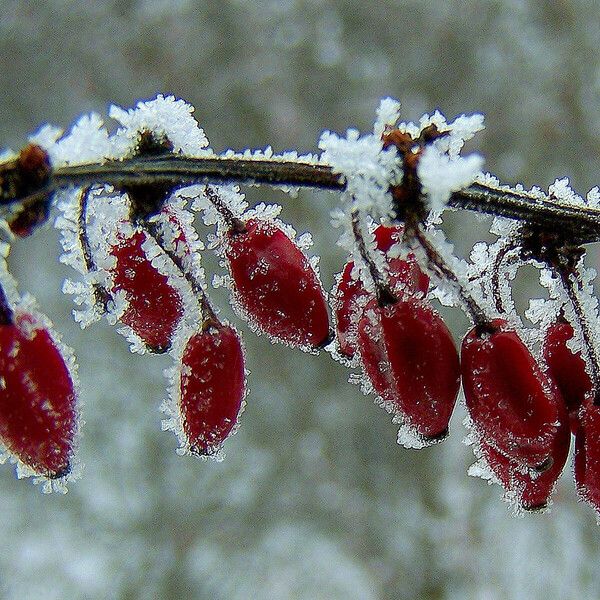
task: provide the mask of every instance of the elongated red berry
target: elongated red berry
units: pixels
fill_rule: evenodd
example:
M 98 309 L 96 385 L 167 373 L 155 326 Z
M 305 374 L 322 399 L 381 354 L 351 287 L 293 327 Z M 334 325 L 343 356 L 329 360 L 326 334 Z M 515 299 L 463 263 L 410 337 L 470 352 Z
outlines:
M 546 463 L 551 455 L 559 430 L 562 398 L 555 385 L 542 369 L 515 331 L 506 321 L 498 319 L 491 322 L 486 328 L 474 327 L 463 340 L 461 358 L 463 387 L 468 411 L 477 432 L 491 446 L 507 457 L 530 468 L 539 468 Z
M 273 222 L 250 218 L 245 224 L 243 231 L 230 230 L 225 237 L 225 252 L 229 265 L 235 302 L 242 313 L 257 331 L 266 333 L 269 337 L 296 347 L 317 349 L 329 341 L 329 319 L 323 290 L 317 274 L 308 259 L 296 244 Z
M 579 497 L 592 506 L 600 519 L 600 408 L 594 404 L 594 396 L 591 392 L 584 400 L 579 412 L 579 425 L 575 434 L 575 445 L 574 476 Z
M 578 423 L 578 413 L 586 395 L 592 392 L 592 382 L 585 368 L 585 362 L 580 352 L 575 353 L 567 346 L 567 342 L 572 339 L 574 333 L 572 325 L 562 318 L 550 325 L 545 334 L 543 349 L 543 354 L 549 369 L 549 373 L 557 385 L 569 411 L 572 431 L 575 434 Z
M 557 481 L 563 470 L 568 456 L 571 438 L 567 412 L 563 410 L 561 415 L 558 434 L 551 449 L 550 459 L 542 472 L 525 468 L 517 462 L 508 458 L 483 440 L 479 442 L 480 450 L 482 455 L 498 480 L 511 497 L 522 509 L 530 511 L 541 510 L 547 507 Z
M 65 477 L 70 471 L 78 418 L 76 407 L 76 393 L 73 379 L 66 361 L 47 327 L 34 315 L 17 308 L 14 313 L 5 310 L 0 329 L 0 439 L 9 451 L 38 475 L 50 478 Z
M 241 409 L 245 391 L 245 378 L 243 349 L 236 331 L 230 326 L 212 322 L 207 327 L 191 336 L 187 342 L 182 357 L 179 385 L 179 407 L 183 430 L 188 448 L 192 453 L 202 455 L 215 455 L 236 424 Z
M 354 355 L 357 341 L 357 327 L 359 318 L 366 303 L 371 296 L 365 289 L 361 281 L 352 277 L 352 272 L 354 268 L 354 261 L 348 261 L 333 292 L 332 305 L 334 312 L 338 343 L 341 354 L 351 359 Z M 398 258 L 388 259 L 388 270 L 391 288 L 398 292 L 426 294 L 429 284 L 429 278 L 419 267 L 413 255 L 409 255 L 406 260 Z M 374 234 L 378 250 L 384 253 L 388 251 L 402 232 L 402 226 L 398 225 L 393 227 L 381 225 L 375 229 Z
M 376 392 L 383 400 L 388 409 L 401 417 L 405 424 L 425 440 L 434 441 L 445 437 L 460 385 L 460 370 L 457 352 L 450 333 L 440 316 L 422 298 L 409 298 L 381 308 L 374 299 L 368 304 L 358 326 L 358 347 L 364 371 Z
M 151 351 L 159 353 L 169 349 L 175 331 L 183 313 L 182 299 L 179 291 L 175 289 L 167 276 L 159 272 L 148 258 L 143 246 L 147 239 L 147 234 L 141 230 L 134 233 L 131 237 L 122 238 L 110 251 L 116 260 L 112 270 L 113 284 L 110 293 L 123 292 L 128 306 L 120 318 L 121 322 L 130 327 Z

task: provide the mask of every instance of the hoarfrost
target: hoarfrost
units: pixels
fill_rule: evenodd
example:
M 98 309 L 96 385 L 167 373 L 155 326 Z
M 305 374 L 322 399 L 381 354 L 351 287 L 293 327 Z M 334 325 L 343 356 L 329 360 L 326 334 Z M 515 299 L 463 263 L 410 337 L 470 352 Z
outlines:
M 466 187 L 474 182 L 483 165 L 483 158 L 477 154 L 464 157 L 450 155 L 445 153 L 438 148 L 437 141 L 427 146 L 423 152 L 418 163 L 417 172 L 425 193 L 427 194 L 430 208 L 435 212 L 444 209 L 452 193 Z
M 109 110 L 109 116 L 115 120 L 121 125 L 111 138 L 113 158 L 121 158 L 129 154 L 136 149 L 140 132 L 149 131 L 160 137 L 166 137 L 173 145 L 173 152 L 194 157 L 204 156 L 213 154 L 208 148 L 208 140 L 203 130 L 193 116 L 194 107 L 182 100 L 171 96 L 158 95 L 155 99 L 138 103 L 134 109 L 124 109 L 113 105 Z

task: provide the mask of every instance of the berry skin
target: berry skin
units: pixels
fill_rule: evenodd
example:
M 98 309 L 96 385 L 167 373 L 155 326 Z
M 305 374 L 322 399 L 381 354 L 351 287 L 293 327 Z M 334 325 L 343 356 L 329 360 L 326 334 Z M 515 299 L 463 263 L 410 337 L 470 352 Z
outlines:
M 333 292 L 332 305 L 335 317 L 336 331 L 340 353 L 350 359 L 355 355 L 357 333 L 356 329 L 359 316 L 366 302 L 366 298 L 372 296 L 365 289 L 361 281 L 353 278 L 351 274 L 354 267 L 354 261 L 349 261 L 344 267 L 339 281 Z M 388 265 L 390 284 L 393 289 L 405 293 L 418 293 L 426 295 L 429 285 L 429 277 L 421 271 L 413 255 L 409 255 L 406 260 L 398 258 L 388 259 Z M 400 225 L 392 227 L 381 225 L 375 229 L 374 234 L 378 250 L 386 253 L 396 241 L 396 237 L 400 235 L 403 229 Z
M 234 299 L 244 316 L 258 332 L 265 333 L 274 340 L 283 342 L 295 347 L 310 349 L 320 348 L 330 341 L 329 321 L 327 306 L 322 287 L 317 274 L 308 259 L 290 238 L 274 223 L 251 218 L 245 224 L 243 231 L 231 230 L 225 236 L 225 253 L 231 274 Z
M 574 470 L 575 481 L 579 497 L 593 507 L 600 520 L 600 408 L 593 403 L 594 396 L 591 392 L 585 399 L 579 411 L 579 425 L 575 434 L 575 447 Z
M 148 235 L 142 231 L 137 231 L 130 237 L 120 239 L 117 245 L 110 249 L 116 260 L 115 266 L 112 270 L 113 284 L 110 290 L 111 295 L 122 290 L 129 305 L 119 320 L 130 328 L 141 339 L 150 351 L 157 353 L 165 352 L 170 348 L 174 333 L 183 314 L 182 298 L 180 294 L 172 285 L 166 275 L 161 274 L 148 258 L 143 248 Z
M 236 332 L 231 326 L 210 322 L 203 330 L 192 335 L 187 342 L 183 353 L 179 386 L 179 406 L 183 430 L 189 450 L 194 454 L 207 456 L 216 454 L 236 424 L 241 409 L 245 391 L 244 355 L 240 340 Z
M 16 309 L 14 313 L 0 325 L 0 439 L 9 451 L 38 475 L 54 479 L 66 476 L 70 471 L 78 418 L 76 407 L 76 393 L 73 379 L 65 360 L 49 330 L 33 315 Z
M 358 325 L 358 347 L 364 372 L 389 411 L 396 414 L 426 442 L 438 441 L 447 435 L 448 425 L 456 400 L 460 384 L 460 369 L 458 355 L 450 333 L 440 316 L 423 299 L 409 298 L 381 308 L 375 300 L 370 301 Z
M 493 321 L 484 329 L 474 326 L 463 340 L 461 355 L 462 377 L 466 405 L 477 433 L 493 448 L 520 465 L 541 470 L 551 456 L 559 431 L 560 416 L 563 409 L 563 401 L 557 388 L 538 364 L 516 332 L 506 321 L 498 319 Z
M 567 412 L 563 409 L 560 420 L 559 432 L 550 453 L 551 463 L 545 470 L 538 472 L 523 468 L 519 463 L 508 458 L 482 440 L 479 441 L 480 452 L 505 490 L 513 496 L 520 508 L 529 511 L 536 511 L 546 508 L 555 487 L 556 482 L 563 470 L 568 456 L 571 438 Z
M 578 424 L 578 413 L 586 395 L 592 392 L 592 382 L 586 371 L 584 360 L 579 352 L 575 354 L 567 347 L 567 342 L 572 338 L 574 333 L 572 325 L 565 320 L 559 319 L 551 325 L 545 333 L 543 348 L 543 355 L 548 366 L 549 372 L 559 389 L 565 401 L 570 415 L 571 431 L 575 434 Z

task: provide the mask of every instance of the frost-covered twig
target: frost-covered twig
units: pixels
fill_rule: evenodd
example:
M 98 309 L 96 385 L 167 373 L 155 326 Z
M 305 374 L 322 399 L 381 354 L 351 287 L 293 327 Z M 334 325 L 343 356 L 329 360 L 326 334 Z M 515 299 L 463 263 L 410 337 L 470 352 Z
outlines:
M 306 187 L 342 191 L 346 188 L 345 177 L 335 173 L 329 165 L 284 159 L 246 158 L 242 155 L 224 156 L 190 157 L 172 154 L 165 156 L 139 156 L 101 163 L 58 167 L 36 188 L 18 185 L 20 178 L 16 161 L 9 161 L 0 166 L 0 204 L 5 211 L 45 197 L 60 189 L 71 186 L 86 186 L 99 183 L 109 184 L 121 189 L 129 184 L 156 184 L 180 187 L 201 183 L 249 183 L 282 186 Z M 448 202 L 449 206 L 518 220 L 549 230 L 560 229 L 569 240 L 579 244 L 600 241 L 600 209 L 563 204 L 538 191 L 531 193 L 515 188 L 479 182 L 452 193 Z

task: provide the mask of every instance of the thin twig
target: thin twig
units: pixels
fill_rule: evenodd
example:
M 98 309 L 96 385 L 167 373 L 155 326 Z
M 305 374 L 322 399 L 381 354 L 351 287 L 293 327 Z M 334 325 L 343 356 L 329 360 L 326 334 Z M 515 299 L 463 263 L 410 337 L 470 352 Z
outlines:
M 80 197 L 78 215 L 78 239 L 82 252 L 85 268 L 88 273 L 97 271 L 97 268 L 90 245 L 87 230 L 87 213 L 89 196 L 91 191 L 91 185 L 81 190 Z M 110 295 L 104 286 L 95 281 L 92 286 L 95 301 L 102 309 L 105 314 L 108 310 L 108 305 L 110 301 Z
M 334 173 L 330 166 L 287 160 L 212 156 L 204 158 L 196 158 L 177 155 L 139 156 L 121 160 L 102 163 L 61 167 L 52 172 L 48 182 L 42 188 L 28 191 L 28 197 L 18 197 L 0 184 L 0 206 L 10 206 L 21 203 L 34 194 L 40 195 L 49 194 L 68 186 L 88 186 L 94 184 L 111 184 L 120 189 L 130 184 L 152 184 L 171 185 L 175 188 L 201 183 L 250 183 L 280 186 L 298 186 L 340 191 L 345 189 L 344 176 Z M 600 241 L 600 210 L 584 207 L 565 205 L 547 196 L 539 198 L 522 191 L 502 189 L 478 183 L 450 195 L 449 206 L 515 219 L 548 230 L 560 229 L 575 245 Z M 8 167 L 4 171 L 5 181 L 10 181 L 7 171 Z

